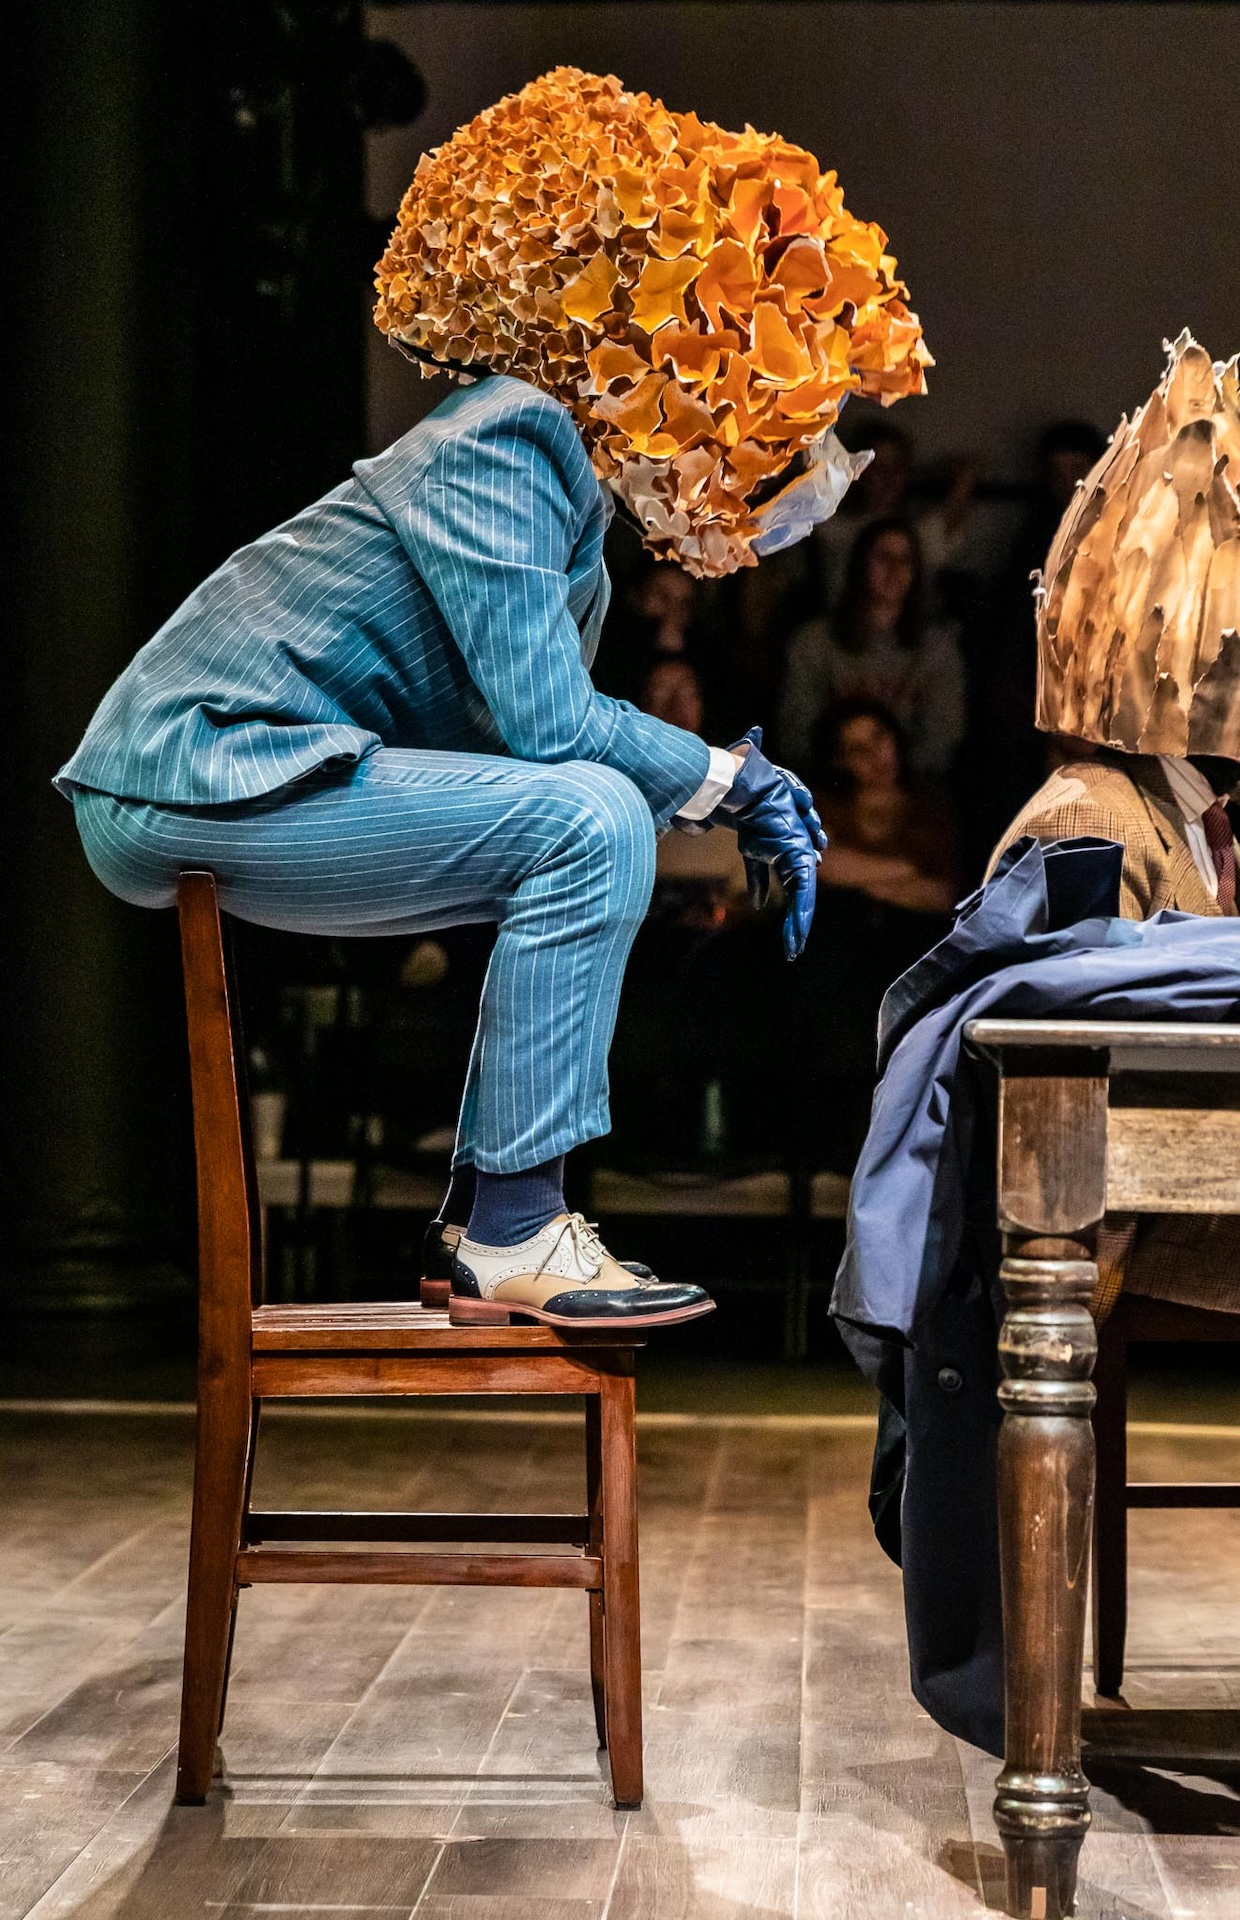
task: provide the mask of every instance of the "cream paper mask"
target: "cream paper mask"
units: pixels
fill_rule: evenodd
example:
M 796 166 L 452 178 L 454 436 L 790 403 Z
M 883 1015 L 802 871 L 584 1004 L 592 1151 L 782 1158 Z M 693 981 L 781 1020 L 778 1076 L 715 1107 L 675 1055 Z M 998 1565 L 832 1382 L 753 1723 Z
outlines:
M 1123 418 L 1105 454 L 1078 489 L 1057 530 L 1038 595 L 1038 726 L 1125 751 L 1183 756 L 1196 753 L 1240 757 L 1240 358 L 1216 364 L 1185 330 L 1171 346 L 1163 380 L 1130 421 Z
M 829 433 L 849 392 L 861 392 L 887 404 L 922 391 L 931 359 L 880 227 L 849 215 L 836 179 L 811 154 L 773 135 L 728 131 L 601 77 L 562 66 L 489 109 L 420 161 L 377 275 L 376 324 L 433 371 L 514 373 L 553 394 L 572 411 L 597 471 L 636 519 L 648 548 L 699 576 L 726 574 L 790 543 L 833 510 L 860 466 Z M 777 492 L 777 482 L 795 462 L 806 467 Z

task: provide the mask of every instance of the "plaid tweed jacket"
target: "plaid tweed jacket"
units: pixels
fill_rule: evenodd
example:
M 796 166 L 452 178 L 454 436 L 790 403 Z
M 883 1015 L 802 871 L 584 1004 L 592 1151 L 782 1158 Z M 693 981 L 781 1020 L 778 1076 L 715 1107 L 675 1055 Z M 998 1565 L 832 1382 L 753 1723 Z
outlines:
M 1164 909 L 1220 918 L 1222 911 L 1203 882 L 1187 840 L 1182 819 L 1156 756 L 1125 755 L 1065 764 L 1050 777 L 1011 823 L 992 859 L 992 867 L 1007 846 L 1025 834 L 1045 841 L 1089 835 L 1118 842 L 1124 847 L 1120 910 L 1123 917 L 1144 920 Z M 1122 1289 L 1191 1306 L 1240 1312 L 1240 1217 L 1179 1214 L 1142 1218 L 1111 1216 L 1099 1232 L 1097 1253 L 1100 1279 L 1090 1306 L 1096 1320 L 1104 1322 Z
M 1025 834 L 1045 841 L 1087 836 L 1115 841 L 1125 847 L 1120 908 L 1123 917 L 1144 920 L 1164 909 L 1218 917 L 1222 911 L 1203 882 L 1186 837 L 1183 820 L 1156 756 L 1129 755 L 1066 763 L 1051 776 L 1011 823 L 992 859 L 991 870 L 1006 847 Z

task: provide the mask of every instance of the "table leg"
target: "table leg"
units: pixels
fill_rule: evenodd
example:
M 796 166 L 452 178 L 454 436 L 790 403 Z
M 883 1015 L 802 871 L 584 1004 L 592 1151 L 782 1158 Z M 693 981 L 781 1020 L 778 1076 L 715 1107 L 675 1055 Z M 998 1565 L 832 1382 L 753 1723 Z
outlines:
M 1074 1911 L 1077 1858 L 1089 1823 L 1088 1786 L 1080 1761 L 1081 1682 L 1095 1461 L 1090 1415 L 1095 1397 L 1091 1379 L 1097 1340 L 1087 1305 L 1097 1277 L 1089 1239 L 1038 1239 L 1008 1233 L 1001 1275 L 1008 1305 L 1000 1336 L 1004 1418 L 997 1455 L 1006 1673 L 1006 1760 L 997 1782 L 995 1817 L 1007 1857 L 1007 1909 L 1021 1920 L 1062 1920 Z

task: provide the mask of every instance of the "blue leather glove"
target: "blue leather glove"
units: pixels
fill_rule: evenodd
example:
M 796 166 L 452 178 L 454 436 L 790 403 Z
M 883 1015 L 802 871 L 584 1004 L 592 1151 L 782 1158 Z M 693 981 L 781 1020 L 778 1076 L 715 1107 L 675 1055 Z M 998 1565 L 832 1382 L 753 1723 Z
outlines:
M 789 901 L 783 929 L 784 950 L 790 962 L 803 952 L 814 914 L 817 864 L 827 841 L 809 791 L 795 775 L 771 763 L 761 751 L 762 729 L 754 726 L 733 746 L 733 752 L 748 748 L 733 785 L 708 818 L 710 824 L 734 827 L 748 878 L 751 903 L 760 911 L 769 891 L 769 869 L 774 867 Z

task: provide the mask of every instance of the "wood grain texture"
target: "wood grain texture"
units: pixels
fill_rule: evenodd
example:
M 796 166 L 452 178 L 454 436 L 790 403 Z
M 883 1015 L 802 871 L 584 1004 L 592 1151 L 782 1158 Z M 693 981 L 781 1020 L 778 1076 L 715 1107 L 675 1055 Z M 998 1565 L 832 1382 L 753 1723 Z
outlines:
M 317 1582 L 374 1585 L 475 1585 L 525 1587 L 561 1587 L 587 1591 L 601 1589 L 603 1580 L 603 1559 L 589 1555 L 485 1554 L 478 1551 L 442 1554 L 418 1551 L 383 1553 L 361 1551 L 317 1552 L 293 1548 L 244 1548 L 236 1557 L 236 1573 L 239 1584 Z
M 640 1814 L 616 1814 L 592 1722 L 586 1604 L 577 1593 L 533 1590 L 266 1586 L 245 1592 L 222 1749 L 223 1791 L 201 1807 L 171 1808 L 176 1731 L 175 1660 L 191 1463 L 183 1420 L 0 1414 L 0 1568 L 8 1546 L 25 1582 L 0 1641 L 0 1714 L 20 1702 L 19 1730 L 0 1741 L 0 1913 L 13 1920 L 175 1920 L 205 1914 L 305 1916 L 352 1903 L 366 1920 L 414 1890 L 416 1920 L 744 1920 L 825 1913 L 833 1920 L 955 1920 L 1003 1905 L 1003 1863 L 992 1811 L 995 1760 L 944 1737 L 910 1698 L 899 1575 L 874 1546 L 865 1505 L 870 1436 L 805 1427 L 652 1426 L 642 1441 L 642 1570 L 646 1691 L 646 1802 Z M 1237 1834 L 1239 1513 L 1146 1511 L 1132 1515 L 1130 1632 L 1124 1698 L 1085 1715 L 1093 1820 L 1079 1859 L 1078 1920 L 1173 1920 L 1174 1909 L 1233 1920 Z M 269 1424 L 255 1495 L 268 1508 L 442 1505 L 453 1510 L 581 1498 L 581 1458 L 571 1429 L 391 1417 L 322 1420 L 289 1411 Z M 1240 1479 L 1240 1433 L 1153 1434 L 1139 1426 L 1129 1438 L 1133 1474 L 1154 1481 Z M 434 1886 L 430 1868 L 451 1845 L 452 1877 Z M 86 1492 L 96 1522 L 70 1543 Z M 144 1774 L 108 1764 L 125 1753 Z
M 601 1342 L 598 1330 L 561 1328 L 540 1325 L 488 1327 L 476 1330 L 450 1326 L 447 1313 L 425 1309 L 415 1302 L 344 1303 L 260 1306 L 253 1312 L 253 1344 L 255 1352 L 401 1350 L 460 1354 L 477 1357 L 492 1351 L 543 1349 L 600 1354 L 600 1365 L 616 1349 L 634 1349 L 647 1344 L 642 1330 L 611 1329 Z
M 1097 1344 L 1088 1305 L 1098 1274 L 1084 1241 L 1036 1242 L 1007 1234 L 1001 1274 L 1008 1308 L 999 1335 L 1003 1421 L 998 1442 L 997 1479 L 1005 1670 L 1005 1760 L 995 1788 L 994 1818 L 1007 1855 L 1006 1908 L 1018 1920 L 1065 1920 L 1074 1912 L 1078 1854 L 1090 1821 L 1088 1783 L 1081 1766 L 1080 1697 L 1089 1550 L 1094 1489 L 1093 1387 L 1090 1380 Z M 1088 1224 L 1089 1190 L 1078 1190 L 1076 1201 Z M 1027 1127 L 1027 1153 L 1037 1154 L 1037 1125 Z M 1044 1249 L 1038 1258 L 1021 1257 L 1020 1250 L 1034 1243 Z M 1061 1107 L 1053 1096 L 1048 1107 L 1055 1126 Z M 1060 1192 L 1074 1191 L 1070 1175 Z M 1062 1225 L 1074 1224 L 1065 1207 Z
M 324 1353 L 315 1351 L 305 1354 L 263 1354 L 254 1356 L 251 1375 L 253 1393 L 262 1398 L 334 1397 L 339 1398 L 405 1397 L 426 1395 L 517 1394 L 581 1395 L 597 1391 L 601 1374 L 591 1355 L 549 1351 L 469 1355 L 429 1353 L 374 1354 Z
M 1073 1234 L 1100 1221 L 1107 1206 L 1107 1077 L 1090 1063 L 1090 1057 L 1046 1050 L 1004 1057 L 999 1094 L 999 1225 L 1002 1232 L 1029 1235 Z
M 1107 1119 L 1107 1206 L 1116 1211 L 1172 1213 L 1240 1213 L 1240 1111 L 1225 1109 L 1161 1107 L 1137 1108 L 1111 1105 Z
M 1217 1071 L 1233 1073 L 1240 1069 L 1240 1025 L 1170 1022 L 1131 1022 L 979 1019 L 968 1024 L 965 1039 L 975 1050 L 992 1054 L 1049 1048 L 1082 1048 L 1111 1055 L 1110 1071 L 1146 1070 L 1158 1065 L 1170 1071 Z
M 640 1808 L 643 1796 L 643 1745 L 634 1378 L 630 1375 L 616 1374 L 603 1377 L 599 1399 L 599 1440 L 602 1518 L 603 1684 L 606 1739 L 614 1795 L 618 1808 Z

